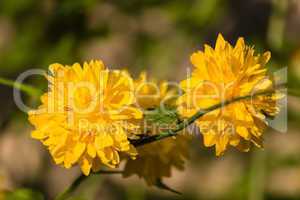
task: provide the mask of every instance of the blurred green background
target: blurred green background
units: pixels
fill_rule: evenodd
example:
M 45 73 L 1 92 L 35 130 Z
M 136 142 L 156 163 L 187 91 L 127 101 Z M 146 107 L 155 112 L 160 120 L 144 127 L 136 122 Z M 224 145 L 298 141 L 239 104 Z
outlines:
M 136 76 L 143 70 L 147 70 L 152 77 L 177 81 L 185 78 L 186 68 L 190 67 L 189 58 L 192 52 L 202 48 L 205 43 L 213 45 L 218 33 L 222 33 L 228 41 L 235 42 L 239 36 L 244 36 L 248 44 L 254 44 L 259 53 L 269 49 L 273 53 L 270 67 L 273 71 L 288 66 L 288 85 L 297 91 L 300 84 L 300 0 L 142 0 L 110 0 L 106 1 L 86 0 L 0 0 L 0 76 L 13 79 L 28 69 L 35 68 L 47 69 L 49 64 L 57 62 L 65 64 L 93 59 L 102 59 L 109 68 L 127 68 Z M 300 199 L 300 137 L 299 130 L 300 100 L 296 97 L 288 97 L 288 133 L 284 134 L 270 129 L 266 135 L 264 150 L 253 149 L 250 153 L 245 154 L 234 150 L 227 152 L 224 157 L 216 158 L 212 149 L 203 148 L 201 138 L 191 148 L 191 160 L 186 163 L 186 170 L 181 172 L 174 170 L 171 178 L 166 179 L 166 183 L 185 194 L 179 196 L 148 186 L 141 180 L 135 177 L 124 179 L 119 175 L 94 176 L 84 183 L 76 193 L 74 199 L 116 200 L 121 199 L 135 200 L 152 199 L 181 199 L 200 200 L 205 199 L 234 200 L 285 200 Z M 0 86 L 0 191 L 15 191 L 9 199 L 51 199 L 69 185 L 79 173 L 79 169 L 66 170 L 54 165 L 49 155 L 39 142 L 30 138 L 30 127 L 27 122 L 26 114 L 18 110 L 13 100 L 12 88 Z M 41 77 L 32 77 L 25 81 L 42 89 L 46 87 L 46 81 Z M 38 105 L 38 100 L 25 96 L 23 97 L 29 105 Z

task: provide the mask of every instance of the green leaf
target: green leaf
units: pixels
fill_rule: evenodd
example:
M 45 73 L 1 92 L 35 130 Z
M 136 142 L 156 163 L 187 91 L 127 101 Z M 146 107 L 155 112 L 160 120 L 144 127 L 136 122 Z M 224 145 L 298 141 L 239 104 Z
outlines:
M 176 124 L 178 121 L 178 117 L 177 112 L 175 108 L 157 108 L 153 110 L 145 115 L 145 118 L 147 122 L 155 124 L 165 124 L 163 125 L 170 124 Z

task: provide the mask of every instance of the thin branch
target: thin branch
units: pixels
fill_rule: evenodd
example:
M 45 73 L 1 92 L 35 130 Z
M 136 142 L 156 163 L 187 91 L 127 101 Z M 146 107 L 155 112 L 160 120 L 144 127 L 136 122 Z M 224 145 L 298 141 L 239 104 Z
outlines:
M 62 200 L 67 199 L 72 192 L 76 190 L 76 189 L 86 178 L 86 176 L 82 174 L 80 176 L 76 178 L 74 182 L 63 192 L 58 195 L 55 199 L 56 200 Z
M 250 95 L 235 98 L 231 100 L 227 100 L 220 103 L 212 106 L 206 109 L 200 110 L 193 115 L 193 116 L 188 119 L 184 120 L 180 123 L 179 123 L 175 129 L 162 132 L 160 134 L 142 138 L 143 139 L 136 140 L 132 140 L 131 143 L 132 144 L 136 147 L 140 146 L 157 141 L 166 138 L 170 137 L 175 136 L 182 130 L 186 128 L 193 123 L 199 118 L 208 113 L 215 110 L 228 105 L 235 102 L 246 99 L 250 99 L 257 96 L 273 94 L 276 91 L 273 89 L 269 90 Z M 283 86 L 279 86 L 277 87 L 281 87 Z
M 172 188 L 167 185 L 160 179 L 158 179 L 156 183 L 156 187 L 159 187 L 157 188 L 162 189 L 173 193 L 178 195 L 182 195 L 182 193 Z
M 11 87 L 18 89 L 25 93 L 29 95 L 29 96 L 38 97 L 40 96 L 41 92 L 40 90 L 36 88 L 26 84 L 17 82 L 12 80 L 0 77 L 0 84 Z
M 92 173 L 93 175 L 106 174 L 121 174 L 125 171 L 119 170 L 114 170 L 110 171 L 103 170 L 96 172 Z
M 57 196 L 55 199 L 56 200 L 64 200 L 68 198 L 72 192 L 74 192 L 84 180 L 85 180 L 90 176 L 85 176 L 84 174 L 80 174 L 82 175 L 78 176 L 68 188 Z M 108 171 L 103 170 L 96 172 L 90 175 L 108 174 L 121 174 L 124 172 L 122 171 Z

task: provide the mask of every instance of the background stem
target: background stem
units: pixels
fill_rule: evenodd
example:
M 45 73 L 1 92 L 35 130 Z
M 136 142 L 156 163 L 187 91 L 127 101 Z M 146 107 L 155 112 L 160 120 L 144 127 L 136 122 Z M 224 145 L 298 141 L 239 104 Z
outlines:
M 0 84 L 15 88 L 20 90 L 30 96 L 37 97 L 39 97 L 41 93 L 42 92 L 38 89 L 29 85 L 22 83 L 17 82 L 12 80 L 0 77 Z
M 264 189 L 265 183 L 264 184 L 265 179 L 266 155 L 267 152 L 263 150 L 256 150 L 252 152 L 252 156 L 251 161 L 249 183 L 249 188 L 248 199 L 251 200 L 264 200 L 264 193 L 265 187 Z
M 82 174 L 79 176 L 78 176 L 68 188 L 57 196 L 55 199 L 56 200 L 64 200 L 68 198 L 79 186 L 82 182 L 88 178 L 90 176 L 86 176 Z M 122 171 L 105 171 L 101 170 L 101 171 L 93 173 L 92 175 L 105 174 L 121 174 L 124 172 Z
M 55 200 L 63 200 L 68 198 L 71 193 L 75 191 L 75 190 L 86 178 L 86 176 L 82 174 L 83 175 L 81 175 L 75 179 L 75 181 L 63 192 L 56 197 Z

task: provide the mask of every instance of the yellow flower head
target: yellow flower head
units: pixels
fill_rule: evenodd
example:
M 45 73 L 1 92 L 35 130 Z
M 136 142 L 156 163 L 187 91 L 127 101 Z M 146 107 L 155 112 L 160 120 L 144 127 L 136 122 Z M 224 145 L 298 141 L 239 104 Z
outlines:
M 127 134 L 137 127 L 129 121 L 134 119 L 138 119 L 142 117 L 142 112 L 131 105 L 135 102 L 133 82 L 129 75 L 125 72 L 114 70 L 108 70 L 101 61 L 92 61 L 89 63 L 84 63 L 83 68 L 77 63 L 71 66 L 64 66 L 60 64 L 54 64 L 49 67 L 50 73 L 47 77 L 49 84 L 49 92 L 45 93 L 41 98 L 42 104 L 37 110 L 29 112 L 29 119 L 36 129 L 32 133 L 32 137 L 41 141 L 49 150 L 56 164 L 62 164 L 65 168 L 69 168 L 74 165 L 79 164 L 84 174 L 88 175 L 91 170 L 97 171 L 102 164 L 111 167 L 115 167 L 120 163 L 119 152 L 125 152 L 132 156 L 137 155 L 134 147 L 130 145 Z
M 235 46 L 231 46 L 221 35 L 219 35 L 214 49 L 207 45 L 205 45 L 204 51 L 200 51 L 192 54 L 191 61 L 195 68 L 191 75 L 188 79 L 181 82 L 180 86 L 186 93 L 177 100 L 179 113 L 184 117 L 190 117 L 198 111 L 227 100 L 252 94 L 258 92 L 273 88 L 273 82 L 267 75 L 266 65 L 271 56 L 270 52 L 266 52 L 262 55 L 255 55 L 253 48 L 246 45 L 243 38 L 239 38 Z M 229 144 L 243 151 L 248 151 L 251 142 L 260 147 L 262 144 L 262 135 L 266 124 L 265 115 L 274 116 L 278 111 L 276 104 L 276 100 L 281 96 L 275 93 L 271 95 L 259 96 L 254 97 L 250 100 L 245 99 L 228 105 L 220 109 L 215 110 L 206 114 L 195 122 L 199 127 L 204 137 L 204 145 L 208 147 L 215 145 L 217 155 L 222 155 Z
M 137 150 L 139 154 L 135 160 L 128 160 L 125 166 L 124 177 L 128 177 L 135 174 L 142 178 L 150 185 L 154 185 L 160 179 L 164 177 L 171 177 L 171 170 L 173 167 L 181 170 L 184 168 L 184 162 L 188 157 L 188 146 L 190 141 L 188 136 L 181 135 L 174 138 L 169 138 L 149 144 L 138 147 Z M 176 95 L 175 91 L 169 88 L 167 82 L 163 81 L 158 85 L 156 81 L 151 81 L 147 82 L 146 73 L 142 73 L 137 81 L 135 81 L 135 86 L 137 106 L 141 107 L 142 110 L 155 109 L 147 115 L 161 115 L 168 106 L 172 106 L 172 101 Z M 173 123 L 169 124 L 165 122 L 153 123 L 149 122 L 146 118 L 137 121 L 140 125 L 140 133 L 147 136 L 158 134 L 163 130 L 175 128 L 172 127 Z M 156 113 L 158 109 L 162 109 L 160 113 Z M 143 127 L 146 123 L 147 128 Z
M 169 138 L 159 141 L 142 146 L 137 148 L 139 155 L 135 160 L 128 160 L 125 166 L 123 176 L 128 177 L 135 174 L 139 177 L 144 179 L 148 185 L 155 185 L 160 178 L 166 177 L 170 177 L 171 175 L 172 168 L 175 168 L 179 170 L 183 170 L 185 161 L 189 156 L 189 150 L 190 137 L 183 135 L 179 135 L 175 138 Z
M 170 101 L 174 100 L 173 96 L 175 93 L 173 92 L 175 91 L 170 89 L 167 82 L 165 81 L 161 81 L 158 85 L 157 81 L 153 80 L 147 80 L 147 76 L 146 72 L 142 72 L 137 80 L 134 81 L 136 101 L 137 107 L 144 109 L 144 110 L 153 109 L 166 104 L 171 104 L 172 102 Z

